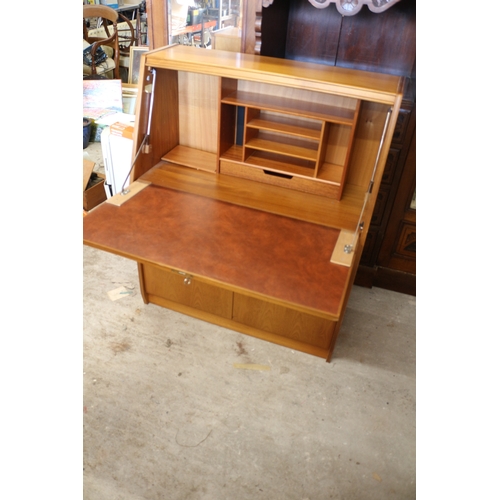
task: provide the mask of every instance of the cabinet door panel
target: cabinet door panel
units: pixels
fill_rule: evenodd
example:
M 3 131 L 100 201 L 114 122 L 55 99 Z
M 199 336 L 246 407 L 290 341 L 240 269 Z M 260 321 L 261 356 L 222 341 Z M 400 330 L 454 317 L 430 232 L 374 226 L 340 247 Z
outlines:
M 143 269 L 144 289 L 146 294 L 150 294 L 206 312 L 227 318 L 231 318 L 232 306 L 232 292 L 213 285 L 207 284 L 181 274 L 174 270 L 160 269 L 153 266 L 143 265 Z
M 252 327 L 287 338 L 325 349 L 329 348 L 335 322 L 261 300 L 234 293 L 233 320 Z

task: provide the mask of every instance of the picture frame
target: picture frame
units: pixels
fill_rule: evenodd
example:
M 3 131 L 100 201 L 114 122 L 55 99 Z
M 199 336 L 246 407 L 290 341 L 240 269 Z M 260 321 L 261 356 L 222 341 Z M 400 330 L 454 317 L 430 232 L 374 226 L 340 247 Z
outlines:
M 128 79 L 128 83 L 133 85 L 137 85 L 139 80 L 140 60 L 142 55 L 150 50 L 148 46 L 131 46 L 130 49 L 130 58 Z
M 129 114 L 135 114 L 135 109 L 138 91 L 138 85 L 122 83 L 122 92 L 123 108 L 123 112 Z

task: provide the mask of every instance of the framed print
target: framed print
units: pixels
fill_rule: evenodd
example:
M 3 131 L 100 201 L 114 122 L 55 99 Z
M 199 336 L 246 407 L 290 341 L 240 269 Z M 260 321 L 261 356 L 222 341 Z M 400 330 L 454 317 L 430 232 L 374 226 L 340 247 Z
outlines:
M 128 83 L 136 85 L 138 84 L 140 64 L 141 55 L 149 51 L 149 47 L 145 46 L 131 46 L 130 49 L 130 63 L 129 68 Z

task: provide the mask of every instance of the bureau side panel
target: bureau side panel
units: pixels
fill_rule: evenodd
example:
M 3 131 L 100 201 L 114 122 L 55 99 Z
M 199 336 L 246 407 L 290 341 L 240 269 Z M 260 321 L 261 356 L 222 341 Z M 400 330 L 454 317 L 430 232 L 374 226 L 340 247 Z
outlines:
M 217 125 L 219 121 L 219 108 L 220 78 L 214 76 L 183 72 L 179 72 L 179 144 L 187 147 L 212 153 L 218 153 L 218 136 Z
M 147 142 L 149 146 L 148 151 L 144 150 L 137 157 L 132 174 L 130 179 L 135 180 L 156 165 L 165 153 L 179 144 L 179 114 L 178 81 L 177 71 L 171 70 L 157 69 L 156 76 L 154 94 L 145 91 L 147 76 L 152 82 L 152 74 L 145 70 L 139 91 L 141 106 L 136 112 L 136 121 L 134 133 L 134 149 L 136 153 L 148 129 L 150 106 L 154 106 L 151 112 L 150 136 Z

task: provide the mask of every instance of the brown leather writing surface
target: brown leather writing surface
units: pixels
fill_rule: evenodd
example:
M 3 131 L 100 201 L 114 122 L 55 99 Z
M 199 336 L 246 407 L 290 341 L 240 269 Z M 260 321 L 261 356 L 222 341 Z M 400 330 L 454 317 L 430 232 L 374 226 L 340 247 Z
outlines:
M 338 230 L 188 193 L 150 185 L 120 207 L 104 203 L 84 218 L 84 242 L 89 245 L 137 260 L 172 268 L 283 301 L 335 315 L 340 314 L 340 306 L 348 275 L 348 268 L 330 263 L 331 253 L 339 234 Z

